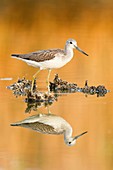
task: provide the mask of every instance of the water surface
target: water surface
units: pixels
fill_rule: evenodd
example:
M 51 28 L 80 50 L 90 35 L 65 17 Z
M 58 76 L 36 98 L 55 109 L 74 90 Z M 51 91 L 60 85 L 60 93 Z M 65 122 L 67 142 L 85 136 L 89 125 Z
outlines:
M 112 170 L 113 150 L 113 92 L 113 43 L 112 32 L 113 26 L 112 17 L 113 13 L 111 8 L 112 4 L 108 4 L 104 6 L 103 10 L 96 5 L 89 5 L 89 9 L 85 8 L 80 9 L 81 14 L 78 14 L 76 10 L 76 5 L 73 1 L 72 6 L 65 5 L 65 8 L 61 7 L 62 13 L 57 13 L 58 8 L 51 3 L 40 4 L 32 15 L 32 20 L 25 20 L 22 11 L 17 10 L 17 14 L 13 15 L 12 12 L 15 6 L 10 6 L 5 9 L 1 17 L 0 26 L 0 45 L 1 49 L 0 54 L 0 78 L 14 78 L 11 80 L 0 80 L 0 132 L 1 136 L 0 145 L 0 169 L 6 169 L 16 170 L 28 169 L 55 170 L 59 169 L 72 170 L 76 169 L 93 170 L 97 169 L 104 170 Z M 53 70 L 51 74 L 51 81 L 54 77 L 54 73 L 58 73 L 61 78 L 70 82 L 75 82 L 80 86 L 84 86 L 84 81 L 88 79 L 89 85 L 104 85 L 111 91 L 106 96 L 97 98 L 96 95 L 87 97 L 83 94 L 79 93 L 64 95 L 55 102 L 50 107 L 51 112 L 64 118 L 73 126 L 73 134 L 78 134 L 87 130 L 88 134 L 80 138 L 75 146 L 69 147 L 65 145 L 63 136 L 51 136 L 41 134 L 28 129 L 11 127 L 10 123 L 23 119 L 30 116 L 24 112 L 27 106 L 23 97 L 15 98 L 10 90 L 6 89 L 7 86 L 15 82 L 20 77 L 21 79 L 24 75 L 27 79 L 32 79 L 32 76 L 37 70 L 18 60 L 10 58 L 10 53 L 25 53 L 37 50 L 51 48 L 63 48 L 65 43 L 68 38 L 73 38 L 77 40 L 79 47 L 88 53 L 90 57 L 87 57 L 76 51 L 75 50 L 75 55 L 71 62 L 61 69 Z M 47 75 L 47 71 L 42 71 L 37 79 L 39 90 L 46 90 L 46 85 L 45 80 Z M 47 108 L 41 107 L 36 112 L 32 111 L 30 115 L 36 114 L 39 112 L 47 113 Z M 42 20 L 42 10 L 43 9 L 45 18 Z M 2 19 L 7 17 L 7 21 Z M 10 14 L 9 17 L 5 14 Z M 48 12 L 45 12 L 48 8 Z

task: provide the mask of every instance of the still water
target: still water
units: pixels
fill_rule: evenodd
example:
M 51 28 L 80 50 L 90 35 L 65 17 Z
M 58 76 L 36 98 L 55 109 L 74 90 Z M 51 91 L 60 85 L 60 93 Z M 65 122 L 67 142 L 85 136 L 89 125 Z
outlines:
M 0 169 L 7 170 L 58 170 L 67 169 L 76 170 L 93 170 L 97 169 L 102 170 L 112 170 L 113 164 L 113 89 L 113 45 L 112 30 L 113 26 L 112 17 L 112 11 L 110 6 L 107 7 L 98 14 L 92 10 L 86 11 L 82 9 L 81 13 L 80 20 L 74 16 L 73 21 L 70 19 L 73 13 L 70 7 L 65 6 L 63 15 L 54 15 L 54 12 L 57 12 L 57 7 L 53 8 L 52 5 L 48 5 L 48 16 L 44 10 L 44 20 L 41 19 L 42 4 L 39 9 L 34 15 L 33 21 L 29 20 L 29 22 L 32 22 L 32 26 L 28 22 L 28 28 L 25 24 L 23 26 L 24 20 L 19 12 L 14 16 L 11 15 L 7 20 L 1 20 L 0 32 L 0 45 L 1 49 L 0 54 L 0 78 L 11 78 L 13 79 L 0 80 L 0 149 Z M 70 82 L 74 82 L 83 87 L 85 80 L 88 80 L 89 85 L 103 85 L 111 91 L 104 97 L 88 96 L 87 97 L 81 93 L 72 93 L 63 95 L 49 107 L 51 113 L 62 117 L 73 127 L 73 135 L 79 134 L 85 131 L 89 132 L 78 139 L 76 145 L 72 146 L 67 146 L 64 142 L 63 135 L 50 135 L 42 134 L 26 128 L 20 127 L 12 127 L 10 124 L 24 119 L 32 115 L 40 113 L 48 114 L 48 108 L 41 106 L 35 111 L 31 111 L 30 113 L 25 113 L 27 105 L 24 101 L 24 97 L 20 97 L 16 98 L 6 87 L 17 81 L 18 78 L 26 77 L 28 79 L 32 79 L 32 75 L 38 70 L 29 66 L 23 62 L 10 57 L 11 53 L 25 53 L 42 49 L 55 48 L 64 48 L 65 42 L 69 38 L 73 38 L 77 40 L 79 47 L 89 54 L 89 58 L 76 51 L 73 59 L 65 67 L 58 69 L 52 71 L 50 79 L 53 80 L 55 73 L 58 73 L 61 78 Z M 39 90 L 46 91 L 46 85 L 45 81 L 47 76 L 47 71 L 41 71 L 37 79 L 37 83 Z M 66 13 L 67 8 L 71 13 Z M 44 7 L 46 9 L 47 5 L 46 3 Z M 12 8 L 10 10 L 5 12 L 11 12 Z M 37 21 L 37 15 L 39 16 Z M 18 17 L 18 23 L 16 20 Z

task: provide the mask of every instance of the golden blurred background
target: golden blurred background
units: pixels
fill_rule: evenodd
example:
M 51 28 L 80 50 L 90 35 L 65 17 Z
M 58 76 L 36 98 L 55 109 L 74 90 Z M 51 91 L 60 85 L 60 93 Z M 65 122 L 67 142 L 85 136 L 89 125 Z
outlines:
M 113 99 L 113 47 L 113 0 L 87 0 L 83 1 L 75 0 L 15 0 L 2 0 L 0 3 L 0 78 L 13 77 L 13 81 L 0 81 L 0 132 L 1 136 L 0 145 L 0 169 L 17 170 L 49 170 L 76 169 L 93 170 L 97 169 L 102 170 L 112 170 L 113 150 L 113 105 L 112 107 Z M 26 77 L 32 80 L 32 75 L 36 72 L 36 68 L 32 68 L 23 62 L 10 57 L 12 53 L 26 53 L 43 49 L 54 48 L 64 48 L 65 43 L 68 38 L 76 39 L 79 47 L 89 54 L 89 58 L 76 51 L 72 61 L 64 67 L 58 70 L 53 70 L 51 76 L 51 81 L 53 78 L 55 73 L 58 73 L 61 78 L 71 82 L 76 82 L 79 86 L 83 86 L 85 80 L 88 80 L 90 85 L 95 85 L 104 84 L 111 92 L 102 98 L 96 98 L 96 96 L 88 96 L 87 98 L 80 94 L 71 94 L 61 97 L 51 107 L 51 113 L 58 114 L 66 119 L 72 126 L 75 134 L 88 129 L 88 134 L 84 136 L 78 141 L 76 146 L 70 148 L 65 145 L 62 136 L 50 136 L 44 135 L 22 128 L 18 128 L 10 127 L 10 123 L 26 118 L 28 115 L 24 114 L 24 111 L 27 105 L 23 102 L 23 98 L 16 98 L 5 87 L 16 81 L 18 77 Z M 40 89 L 45 87 L 45 80 L 47 75 L 47 71 L 42 71 L 38 78 L 39 87 Z M 46 108 L 40 108 L 40 112 L 46 112 Z M 35 115 L 35 112 L 30 113 Z

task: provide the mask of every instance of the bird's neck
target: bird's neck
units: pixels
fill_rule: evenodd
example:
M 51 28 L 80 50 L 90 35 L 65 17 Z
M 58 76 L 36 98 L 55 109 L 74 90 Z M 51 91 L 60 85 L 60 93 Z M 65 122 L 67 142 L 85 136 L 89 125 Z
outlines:
M 67 56 L 71 58 L 73 57 L 73 49 L 71 48 L 67 45 L 66 45 L 64 50 L 66 55 Z
M 64 135 L 64 140 L 66 141 L 72 137 L 72 129 L 69 125 L 69 128 L 65 130 Z

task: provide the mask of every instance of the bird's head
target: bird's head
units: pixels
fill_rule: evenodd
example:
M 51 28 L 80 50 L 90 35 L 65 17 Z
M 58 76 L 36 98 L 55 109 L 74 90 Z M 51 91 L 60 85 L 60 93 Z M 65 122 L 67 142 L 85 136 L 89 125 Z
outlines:
M 87 132 L 88 131 L 84 132 L 74 137 L 72 137 L 68 139 L 65 140 L 66 145 L 71 146 L 75 145 L 76 144 L 76 140 L 81 136 L 87 133 Z
M 66 145 L 71 146 L 75 145 L 76 142 L 77 141 L 72 138 L 69 138 L 69 139 L 65 141 Z
M 68 39 L 66 43 L 66 45 L 73 49 L 77 47 L 77 42 L 73 39 Z
M 78 47 L 77 42 L 73 39 L 68 39 L 66 43 L 66 47 L 67 46 L 70 48 L 74 49 L 74 48 L 81 52 L 82 53 L 88 56 L 88 54 L 86 53 Z

